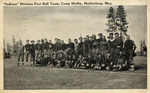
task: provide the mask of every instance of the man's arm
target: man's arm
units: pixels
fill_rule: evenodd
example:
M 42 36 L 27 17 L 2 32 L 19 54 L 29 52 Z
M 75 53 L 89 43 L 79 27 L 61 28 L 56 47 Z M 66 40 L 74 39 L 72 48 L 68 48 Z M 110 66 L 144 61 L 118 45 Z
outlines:
M 137 47 L 136 46 L 133 40 L 133 51 L 135 51 Z

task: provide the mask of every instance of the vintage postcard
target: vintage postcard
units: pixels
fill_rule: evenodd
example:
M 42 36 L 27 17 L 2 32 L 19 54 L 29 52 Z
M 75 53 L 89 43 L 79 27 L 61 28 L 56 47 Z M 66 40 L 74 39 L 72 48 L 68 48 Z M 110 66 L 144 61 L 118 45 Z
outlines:
M 149 86 L 149 54 L 147 48 L 149 48 L 149 35 L 148 37 L 149 29 L 149 14 L 150 10 L 149 6 L 150 2 L 147 0 L 135 0 L 129 1 L 117 0 L 107 1 L 109 0 L 67 1 L 43 1 L 22 1 L 17 0 L 13 1 L 5 0 L 7 1 L 1 1 L 0 12 L 1 10 L 1 33 L 0 31 L 1 39 L 1 60 L 0 64 L 1 68 L 0 73 L 1 78 L 0 91 L 1 93 L 10 92 L 20 92 L 24 93 L 29 92 L 97 92 L 121 92 L 128 93 L 126 92 L 143 93 L 150 93 Z

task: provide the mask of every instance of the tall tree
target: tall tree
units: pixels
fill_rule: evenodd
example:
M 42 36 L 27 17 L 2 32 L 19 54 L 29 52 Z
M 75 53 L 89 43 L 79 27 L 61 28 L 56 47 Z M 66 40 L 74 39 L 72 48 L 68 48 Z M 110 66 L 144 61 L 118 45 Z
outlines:
M 127 18 L 126 20 L 127 15 L 123 6 L 121 5 L 119 5 L 116 12 L 116 17 L 115 18 L 116 20 L 115 25 L 117 26 L 120 31 L 120 36 L 122 36 L 122 32 L 123 32 L 125 36 L 127 31 L 128 25 Z
M 106 26 L 108 26 L 108 29 L 105 30 L 109 33 L 114 33 L 115 32 L 117 27 L 116 28 L 115 21 L 115 11 L 113 7 L 110 7 L 109 10 L 108 15 L 107 13 L 108 23 L 106 23 Z

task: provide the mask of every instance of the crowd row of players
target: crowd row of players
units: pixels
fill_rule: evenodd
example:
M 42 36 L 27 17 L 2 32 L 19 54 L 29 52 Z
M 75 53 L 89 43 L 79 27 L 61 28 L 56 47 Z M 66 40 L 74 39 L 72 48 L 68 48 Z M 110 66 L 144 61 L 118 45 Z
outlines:
M 50 39 L 48 42 L 47 38 L 41 40 L 37 40 L 37 44 L 33 44 L 36 42 L 33 40 L 31 40 L 31 45 L 29 40 L 26 40 L 26 44 L 22 46 L 22 41 L 20 41 L 18 47 L 17 45 L 18 53 L 18 67 L 21 60 L 23 65 L 25 64 L 32 63 L 33 66 L 37 65 L 42 66 L 48 65 L 52 67 L 59 67 L 78 68 L 91 68 L 99 70 L 105 69 L 108 70 L 129 70 L 133 71 L 134 69 L 134 65 L 133 61 L 134 53 L 136 46 L 133 40 L 131 40 L 129 35 L 126 36 L 127 40 L 123 41 L 122 37 L 117 33 L 116 32 L 114 37 L 113 35 L 115 34 L 111 33 L 110 33 L 106 40 L 105 36 L 101 33 L 98 34 L 99 38 L 96 38 L 96 35 L 88 36 L 88 34 L 85 38 L 79 37 L 79 43 L 77 39 L 74 39 L 74 42 L 71 41 L 71 39 L 68 39 L 68 44 L 65 44 L 64 41 L 57 38 L 55 38 L 55 43 L 52 43 Z

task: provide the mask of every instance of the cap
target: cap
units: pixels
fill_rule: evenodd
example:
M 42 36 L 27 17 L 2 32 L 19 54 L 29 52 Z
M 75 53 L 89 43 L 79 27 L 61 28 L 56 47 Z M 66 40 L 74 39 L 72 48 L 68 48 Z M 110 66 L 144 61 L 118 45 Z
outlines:
M 98 36 L 102 36 L 104 34 L 100 33 L 99 32 Z
M 40 42 L 40 40 L 37 40 L 37 42 Z
M 33 40 L 31 40 L 31 42 L 36 42 Z
M 77 39 L 74 39 L 74 41 L 77 41 Z
M 93 33 L 92 37 L 96 37 L 95 33 L 94 35 Z
M 113 33 L 109 33 L 109 35 L 113 35 Z
M 115 33 L 115 35 L 119 35 L 119 33 Z
M 111 37 L 108 36 L 107 38 L 109 39 Z
M 44 40 L 47 40 L 47 38 L 44 38 Z
M 85 36 L 88 38 L 89 38 L 89 35 Z
M 79 39 L 82 39 L 82 37 L 79 37 Z
M 42 40 L 41 38 L 41 42 L 44 42 L 43 38 Z

